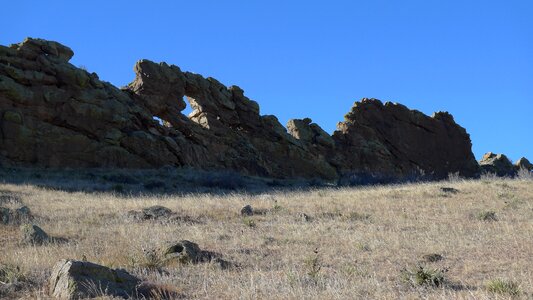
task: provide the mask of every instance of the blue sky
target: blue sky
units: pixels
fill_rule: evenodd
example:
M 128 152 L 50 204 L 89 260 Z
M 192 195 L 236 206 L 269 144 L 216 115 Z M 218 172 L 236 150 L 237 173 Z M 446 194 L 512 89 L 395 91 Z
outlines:
M 132 69 L 135 62 L 142 58 L 174 64 L 185 70 L 216 78 L 227 85 L 239 85 L 247 96 L 259 102 L 262 114 L 275 114 L 284 125 L 288 119 L 309 117 L 331 133 L 356 101 L 366 96 L 401 103 L 428 114 L 442 110 L 451 112 L 455 118 L 471 135 L 476 158 L 489 151 L 504 153 L 514 160 L 522 156 L 533 158 L 533 1 L 408 1 L 250 1 L 28 1 L 18 0 L 2 3 L 3 13 L 0 19 L 0 44 L 5 45 L 22 41 L 27 36 L 56 40 L 71 47 L 76 53 L 71 63 L 99 74 L 100 78 L 119 86 L 127 84 L 135 77 Z

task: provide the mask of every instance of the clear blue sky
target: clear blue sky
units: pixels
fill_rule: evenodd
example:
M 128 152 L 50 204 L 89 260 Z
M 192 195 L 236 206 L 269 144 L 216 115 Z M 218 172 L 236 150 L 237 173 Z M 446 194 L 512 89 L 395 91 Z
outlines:
M 100 78 L 119 86 L 124 85 L 134 78 L 132 67 L 137 60 L 143 58 L 175 64 L 185 70 L 216 78 L 227 85 L 237 84 L 244 89 L 247 96 L 259 102 L 262 114 L 275 114 L 284 125 L 288 119 L 310 117 L 330 133 L 355 101 L 365 96 L 401 103 L 428 114 L 441 110 L 449 111 L 471 135 L 474 153 L 478 159 L 486 151 L 504 152 L 515 161 L 521 156 L 533 158 L 533 0 L 513 1 L 396 1 L 214 1 L 31 1 L 15 0 L 2 3 L 0 43 L 4 45 L 22 41 L 26 36 L 57 40 L 69 46 L 76 52 L 72 63 L 98 73 Z

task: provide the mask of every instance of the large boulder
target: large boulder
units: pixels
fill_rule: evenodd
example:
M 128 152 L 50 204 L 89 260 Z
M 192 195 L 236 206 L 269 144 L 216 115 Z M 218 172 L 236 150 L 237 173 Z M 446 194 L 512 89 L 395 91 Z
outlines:
M 170 261 L 174 260 L 183 263 L 195 263 L 199 262 L 203 260 L 203 252 L 200 248 L 198 244 L 185 240 L 183 240 L 178 242 L 169 244 L 170 245 L 164 248 L 163 255 L 165 261 Z
M 92 298 L 102 296 L 102 292 L 106 295 L 115 297 L 128 298 L 138 294 L 137 288 L 141 280 L 121 269 L 111 269 L 107 267 L 84 261 L 66 260 L 60 260 L 53 268 L 49 282 L 49 294 L 53 297 L 64 299 L 69 299 Z
M 482 172 L 495 174 L 498 176 L 512 176 L 516 174 L 516 170 L 515 167 L 509 159 L 503 154 L 496 154 L 491 152 L 487 152 L 482 158 L 479 162 Z

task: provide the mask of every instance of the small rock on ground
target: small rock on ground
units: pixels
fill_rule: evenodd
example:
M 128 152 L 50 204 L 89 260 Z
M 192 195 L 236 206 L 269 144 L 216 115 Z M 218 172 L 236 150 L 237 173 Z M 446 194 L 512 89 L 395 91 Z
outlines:
M 29 224 L 24 224 L 26 225 L 21 225 L 20 229 L 21 233 L 21 242 L 26 244 L 39 245 L 50 242 L 51 240 L 48 234 L 38 226 L 37 225 Z
M 240 212 L 242 216 L 252 216 L 254 213 L 253 209 L 251 205 L 247 205 L 243 207 Z

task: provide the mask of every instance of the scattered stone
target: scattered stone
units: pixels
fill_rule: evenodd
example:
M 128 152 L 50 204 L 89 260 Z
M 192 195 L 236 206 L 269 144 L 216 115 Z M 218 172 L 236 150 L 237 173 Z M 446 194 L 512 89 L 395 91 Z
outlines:
M 448 193 L 455 194 L 459 192 L 459 190 L 451 187 L 441 187 L 440 190 L 445 193 Z
M 182 240 L 166 248 L 167 249 L 163 252 L 164 258 L 167 261 L 172 260 L 176 260 L 182 263 L 196 263 L 202 261 L 202 252 L 198 244 L 186 240 Z
M 72 299 L 89 298 L 101 296 L 100 292 L 104 291 L 106 295 L 115 297 L 128 298 L 138 294 L 137 287 L 141 282 L 141 280 L 121 269 L 111 269 L 107 267 L 84 261 L 66 260 L 60 260 L 53 268 L 49 283 L 49 294 L 54 297 L 62 299 Z
M 442 260 L 445 258 L 441 255 L 436 253 L 431 253 L 433 254 L 427 254 L 422 257 L 424 261 L 429 262 L 437 262 Z
M 128 212 L 127 215 L 132 218 L 138 220 L 154 220 L 167 219 L 174 215 L 174 214 L 171 210 L 167 208 L 162 206 L 156 205 L 157 206 L 153 206 L 146 208 L 145 208 L 139 211 L 135 211 L 133 210 Z
M 14 210 L 4 207 L 0 207 L 0 220 L 1 224 L 8 225 L 19 225 L 25 222 L 31 221 L 34 218 L 31 214 L 30 210 L 26 205 L 21 207 Z
M 163 258 L 165 263 L 177 262 L 182 263 L 211 263 L 217 266 L 222 269 L 232 268 L 233 264 L 223 259 L 221 254 L 216 252 L 201 250 L 198 244 L 185 240 L 183 240 L 176 243 L 174 243 L 164 249 L 163 254 Z
M 168 218 L 173 215 L 173 212 L 169 209 L 165 207 L 155 205 L 157 206 L 153 206 L 143 209 L 142 211 L 146 219 L 153 219 Z
M 126 214 L 127 217 L 136 221 L 154 220 L 161 221 L 166 221 L 176 223 L 200 223 L 200 221 L 186 215 L 180 215 L 163 206 L 156 205 L 138 211 L 134 210 L 128 211 Z
M 9 192 L 0 191 L 0 205 L 5 204 L 11 204 L 22 205 L 22 202 L 20 196 L 17 195 Z
M 498 221 L 498 219 L 496 213 L 493 211 L 486 211 L 478 213 L 477 218 L 478 220 L 490 222 L 493 221 Z
M 11 210 L 7 208 L 1 207 L 0 208 L 0 220 L 1 224 L 9 224 L 11 214 Z
M 244 206 L 241 210 L 241 212 L 240 210 L 242 216 L 252 216 L 254 213 L 253 209 L 251 205 L 248 205 Z
M 312 218 L 308 215 L 304 213 L 299 213 L 298 215 L 298 219 L 299 219 L 305 222 L 309 222 L 312 221 Z
M 231 263 L 219 257 L 214 257 L 216 258 L 211 259 L 210 263 L 218 268 L 222 270 L 226 270 L 231 268 L 235 266 Z
M 41 245 L 50 242 L 51 240 L 47 233 L 38 226 L 37 225 L 29 224 L 24 224 L 26 225 L 21 225 L 20 229 L 21 233 L 21 242 L 26 244 L 37 245 Z
M 491 152 L 487 152 L 479 162 L 482 172 L 495 174 L 498 176 L 513 176 L 517 173 L 515 167 L 507 157 L 503 154 L 495 154 Z

